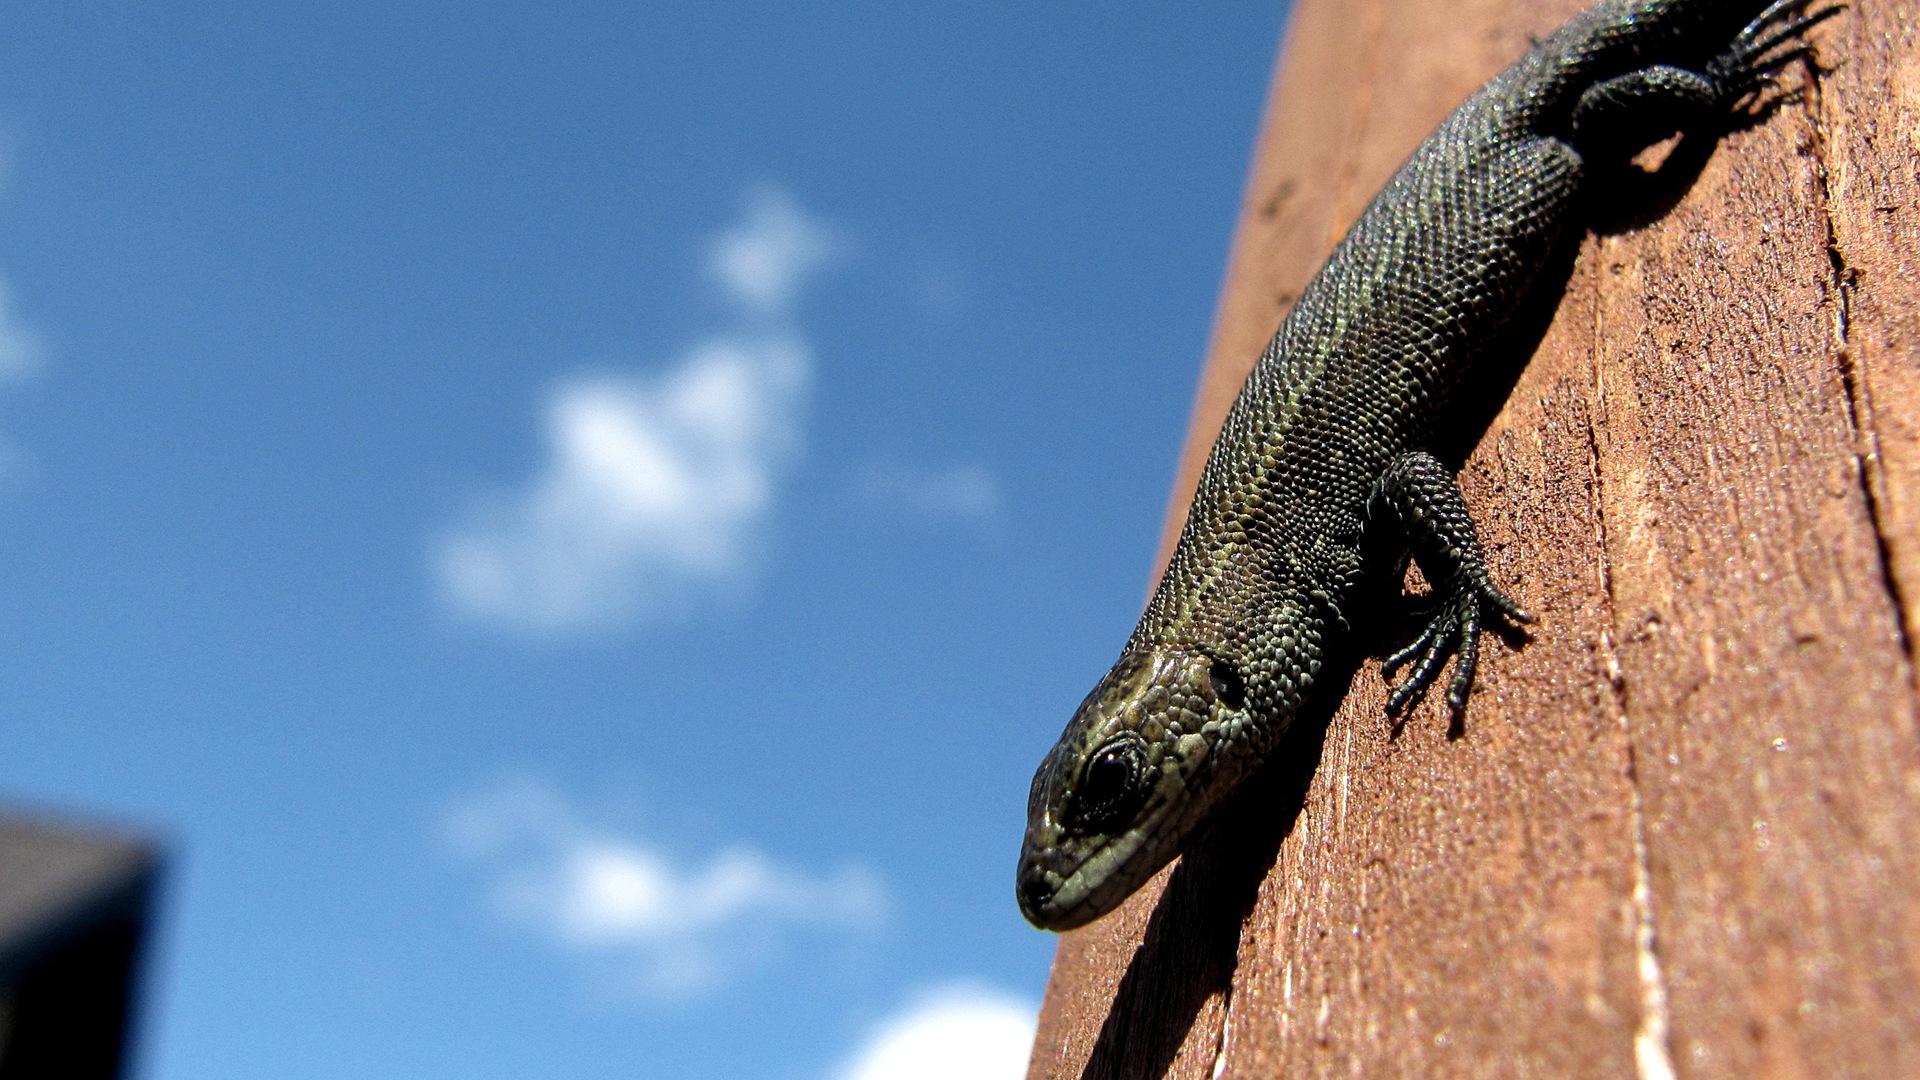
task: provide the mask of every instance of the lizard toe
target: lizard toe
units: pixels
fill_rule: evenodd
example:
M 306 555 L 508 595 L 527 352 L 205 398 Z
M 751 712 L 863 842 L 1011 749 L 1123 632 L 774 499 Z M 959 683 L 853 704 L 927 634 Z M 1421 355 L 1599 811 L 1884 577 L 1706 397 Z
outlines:
M 1387 705 L 1388 715 L 1397 715 L 1421 698 L 1436 681 L 1450 657 L 1455 659 L 1454 674 L 1448 685 L 1447 702 L 1456 713 L 1464 709 L 1476 672 L 1479 640 L 1487 613 L 1494 612 L 1515 623 L 1533 623 L 1534 618 L 1483 578 L 1465 574 L 1448 589 L 1443 600 L 1436 606 L 1421 633 L 1407 646 L 1386 658 L 1382 665 L 1382 677 L 1390 681 L 1401 668 L 1413 663 L 1412 673 L 1390 693 Z

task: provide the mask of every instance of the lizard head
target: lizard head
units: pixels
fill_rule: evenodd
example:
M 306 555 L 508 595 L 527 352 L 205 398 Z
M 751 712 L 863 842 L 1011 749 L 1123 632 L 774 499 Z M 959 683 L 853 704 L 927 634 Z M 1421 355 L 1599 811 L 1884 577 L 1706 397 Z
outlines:
M 1226 766 L 1250 722 L 1243 679 L 1232 664 L 1197 651 L 1163 647 L 1126 653 L 1088 695 L 1034 776 L 1017 882 L 1020 910 L 1036 928 L 1070 930 L 1110 911 L 1172 859 L 1218 796 L 1238 780 L 1238 769 Z

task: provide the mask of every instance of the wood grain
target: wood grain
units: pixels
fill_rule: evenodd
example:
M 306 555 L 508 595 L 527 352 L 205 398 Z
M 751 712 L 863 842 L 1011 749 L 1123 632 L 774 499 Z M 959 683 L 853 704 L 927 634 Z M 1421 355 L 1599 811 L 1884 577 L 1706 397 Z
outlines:
M 1030 1071 L 1032 1078 L 1347 1076 L 1920 1077 L 1920 748 L 1911 653 L 1920 583 L 1920 228 L 1920 87 L 1912 6 L 1873 3 L 1820 29 L 1820 67 L 1788 74 L 1801 93 L 1716 148 L 1680 145 L 1660 170 L 1678 201 L 1664 215 L 1588 238 L 1497 416 L 1477 436 L 1461 477 L 1497 576 L 1543 619 L 1529 641 L 1490 645 L 1462 728 L 1429 702 L 1397 730 L 1386 719 L 1376 660 L 1358 661 L 1349 692 L 1326 723 L 1296 731 L 1290 753 L 1176 864 L 1113 916 L 1061 938 Z M 1224 411 L 1280 316 L 1372 192 L 1448 110 L 1579 3 L 1299 0 L 1263 125 L 1166 532 L 1168 549 Z

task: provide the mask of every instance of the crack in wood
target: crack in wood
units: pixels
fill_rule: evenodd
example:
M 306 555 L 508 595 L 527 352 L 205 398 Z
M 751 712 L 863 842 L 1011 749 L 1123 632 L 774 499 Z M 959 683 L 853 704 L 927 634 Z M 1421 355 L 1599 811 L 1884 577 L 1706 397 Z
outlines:
M 1598 647 L 1606 679 L 1605 699 L 1612 703 L 1625 742 L 1625 773 L 1629 795 L 1628 820 L 1633 855 L 1631 900 L 1633 945 L 1640 988 L 1640 1015 L 1634 1038 L 1634 1058 L 1638 1080 L 1674 1080 L 1676 1073 L 1672 1058 L 1670 1019 L 1666 982 L 1658 954 L 1644 811 L 1634 734 L 1628 707 L 1627 684 L 1612 635 L 1617 613 L 1608 540 L 1600 443 L 1594 415 L 1605 416 L 1605 380 L 1601 376 L 1602 306 L 1595 304 L 1591 341 L 1595 411 L 1585 417 L 1597 572 L 1602 606 Z M 1606 246 L 1602 238 L 1595 248 Z
M 1807 82 L 1800 98 L 1813 134 L 1811 150 L 1815 184 L 1831 277 L 1828 283 L 1835 301 L 1834 329 L 1837 367 L 1848 408 L 1856 479 L 1860 487 L 1873 534 L 1882 584 L 1894 609 L 1899 646 L 1908 659 L 1908 680 L 1913 685 L 1916 659 L 1909 621 L 1909 603 L 1895 569 L 1886 511 L 1887 481 L 1880 453 L 1879 429 L 1874 417 L 1872 393 L 1851 344 L 1853 298 L 1860 275 L 1849 260 L 1840 239 L 1828 164 L 1831 142 L 1823 92 L 1823 69 L 1809 57 L 1804 63 Z

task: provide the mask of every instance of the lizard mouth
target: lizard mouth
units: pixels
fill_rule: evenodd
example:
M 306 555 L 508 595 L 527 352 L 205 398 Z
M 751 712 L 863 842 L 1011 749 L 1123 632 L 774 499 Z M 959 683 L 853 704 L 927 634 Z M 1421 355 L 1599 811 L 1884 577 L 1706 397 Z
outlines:
M 1076 873 L 1064 877 L 1030 858 L 1023 858 L 1017 880 L 1017 894 L 1022 913 L 1031 924 L 1040 929 L 1059 932 L 1077 928 L 1106 913 L 1104 909 L 1091 903 L 1091 890 L 1084 874 Z
M 1028 845 L 1022 853 L 1016 880 L 1016 892 L 1022 913 L 1032 925 L 1043 930 L 1062 931 L 1078 928 L 1112 911 L 1171 858 L 1172 850 L 1161 853 L 1145 844 L 1146 836 L 1138 832 L 1104 840 L 1076 853 Z
M 1038 929 L 1060 930 L 1061 908 L 1057 902 L 1063 882 L 1033 861 L 1023 859 L 1017 878 L 1016 886 L 1019 905 L 1024 917 Z

